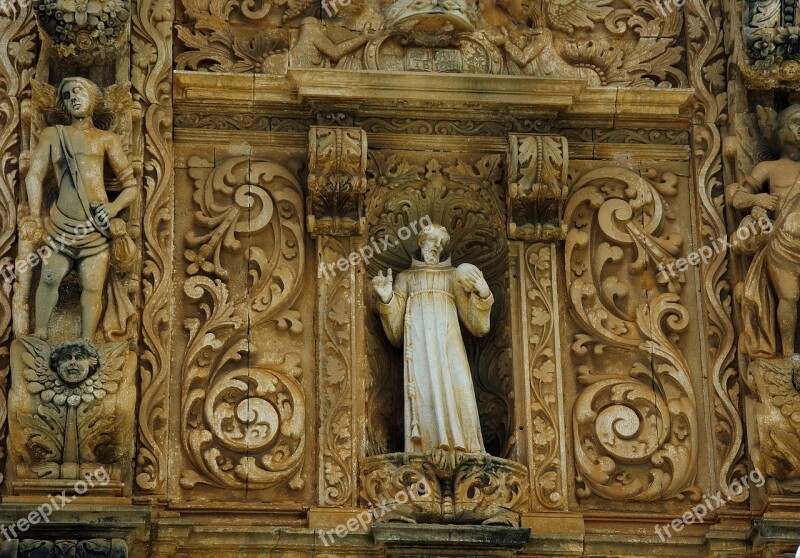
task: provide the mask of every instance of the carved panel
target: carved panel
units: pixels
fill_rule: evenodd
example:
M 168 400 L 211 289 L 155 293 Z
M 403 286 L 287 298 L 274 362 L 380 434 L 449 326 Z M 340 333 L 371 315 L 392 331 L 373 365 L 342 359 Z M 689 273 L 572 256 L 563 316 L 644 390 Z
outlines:
M 142 285 L 143 294 L 142 327 L 142 346 L 139 372 L 138 441 L 136 465 L 136 488 L 141 491 L 161 494 L 165 493 L 167 444 L 168 398 L 168 381 L 171 369 L 171 330 L 175 327 L 172 292 L 173 257 L 174 167 L 172 136 L 171 82 L 173 9 L 171 0 L 139 0 L 132 16 L 132 54 L 131 79 L 135 96 L 143 106 L 143 154 L 144 207 L 142 223 L 143 252 Z
M 33 10 L 30 3 L 9 3 L 7 10 L 0 10 L 0 68 L 0 266 L 6 269 L 14 265 L 13 261 L 17 222 L 17 193 L 25 168 L 25 162 L 19 159 L 25 148 L 21 114 L 22 107 L 30 97 L 30 82 L 35 61 L 36 33 Z M 0 444 L 6 449 L 7 421 L 7 393 L 10 368 L 9 357 L 9 346 L 12 330 L 12 311 L 11 296 L 13 275 L 3 274 L 0 284 Z M 0 454 L 0 482 L 5 479 L 5 459 L 6 453 L 5 449 Z
M 728 97 L 726 92 L 725 49 L 721 1 L 687 0 L 686 13 L 697 23 L 688 37 L 689 78 L 697 99 L 691 137 L 694 156 L 694 187 L 698 211 L 698 245 L 710 245 L 727 234 L 725 213 L 719 202 L 722 195 L 722 144 L 719 123 L 728 109 Z M 749 468 L 744 461 L 744 431 L 741 413 L 739 374 L 737 370 L 735 333 L 731 315 L 732 296 L 729 276 L 729 250 L 724 246 L 707 260 L 700 263 L 702 304 L 704 319 L 703 329 L 707 338 L 707 374 L 712 396 L 714 453 L 717 488 L 732 502 L 744 502 L 750 493 L 746 487 L 740 495 L 730 492 L 731 483 Z
M 565 431 L 559 316 L 556 282 L 555 246 L 543 243 L 529 244 L 514 242 L 510 245 L 512 304 L 516 335 L 526 343 L 514 344 L 515 369 L 524 371 L 520 378 L 516 378 L 515 390 L 522 400 L 516 410 L 519 423 L 525 425 L 520 444 L 530 475 L 530 502 L 534 510 L 565 509 L 568 503 L 567 490 Z
M 700 490 L 695 484 L 701 439 L 693 374 L 681 343 L 681 335 L 689 325 L 689 311 L 681 297 L 681 282 L 663 273 L 654 274 L 659 265 L 668 263 L 678 252 L 684 239 L 674 225 L 675 215 L 665 198 L 676 195 L 677 176 L 667 173 L 662 181 L 652 182 L 633 172 L 617 167 L 596 168 L 576 178 L 564 215 L 570 228 L 565 247 L 567 294 L 573 317 L 578 326 L 571 347 L 579 388 L 572 412 L 575 464 L 578 475 L 578 498 L 595 496 L 608 500 L 650 502 L 700 496 Z
M 308 455 L 307 383 L 300 349 L 305 322 L 295 305 L 300 293 L 306 258 L 302 190 L 296 174 L 277 162 L 246 156 L 229 156 L 212 163 L 198 156 L 189 158 L 189 174 L 194 184 L 194 217 L 184 237 L 185 279 L 183 286 L 186 307 L 195 309 L 185 315 L 186 349 L 180 368 L 180 433 L 184 462 L 180 472 L 180 486 L 188 491 L 204 486 L 241 491 L 255 491 L 285 485 L 298 492 L 305 487 L 303 465 Z M 230 272 L 236 266 L 246 266 L 248 274 Z
M 340 236 L 363 232 L 365 225 L 365 218 L 363 212 L 363 195 L 366 190 L 367 138 L 365 132 L 359 128 L 323 127 L 313 126 L 309 132 L 309 166 L 307 212 L 308 229 L 313 235 L 322 234 Z

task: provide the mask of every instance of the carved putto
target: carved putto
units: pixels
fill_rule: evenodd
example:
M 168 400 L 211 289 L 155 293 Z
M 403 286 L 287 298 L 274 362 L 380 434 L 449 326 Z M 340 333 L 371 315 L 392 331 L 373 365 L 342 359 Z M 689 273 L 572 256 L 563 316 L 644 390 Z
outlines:
M 37 85 L 46 119 L 50 125 L 41 132 L 25 182 L 28 199 L 28 207 L 22 207 L 21 229 L 30 231 L 22 238 L 21 252 L 32 252 L 46 246 L 35 297 L 35 315 L 34 334 L 43 339 L 48 339 L 51 318 L 58 302 L 60 286 L 71 270 L 75 269 L 82 292 L 80 300 L 80 337 L 93 340 L 103 317 L 103 334 L 108 338 L 125 334 L 133 317 L 132 307 L 125 293 L 120 290 L 116 276 L 109 284 L 105 314 L 103 306 L 103 295 L 111 269 L 120 272 L 126 271 L 135 258 L 135 248 L 124 221 L 117 216 L 138 197 L 137 181 L 119 135 L 105 129 L 114 118 L 110 108 L 121 108 L 127 95 L 118 88 L 105 97 L 95 83 L 83 78 L 65 78 L 56 91 L 50 86 Z M 29 333 L 24 306 L 29 284 L 23 284 L 18 297 L 19 333 Z M 123 187 L 112 201 L 106 188 L 103 171 L 107 164 Z M 45 179 L 51 169 L 55 176 L 57 198 L 48 209 L 43 206 L 48 194 Z
M 119 342 L 95 346 L 83 340 L 70 341 L 53 346 L 33 336 L 23 336 L 12 344 L 12 366 L 15 384 L 10 397 L 10 403 L 16 411 L 10 437 L 26 449 L 27 461 L 17 466 L 17 478 L 68 479 L 80 478 L 85 471 L 95 469 L 100 465 L 107 467 L 116 481 L 120 479 L 120 466 L 130 459 L 133 413 L 131 397 L 135 395 L 132 384 L 131 366 L 134 360 L 125 343 Z
M 741 304 L 742 326 L 740 349 L 752 358 L 763 357 L 790 356 L 796 352 L 797 309 L 800 254 L 800 105 L 793 105 L 778 115 L 774 110 L 759 107 L 759 124 L 766 138 L 771 141 L 780 155 L 778 160 L 759 162 L 742 182 L 729 185 L 726 191 L 727 200 L 736 209 L 749 211 L 738 228 L 751 229 L 754 233 L 747 242 L 734 243 L 734 249 L 754 257 L 743 282 L 736 287 Z M 780 348 L 776 335 L 780 334 Z

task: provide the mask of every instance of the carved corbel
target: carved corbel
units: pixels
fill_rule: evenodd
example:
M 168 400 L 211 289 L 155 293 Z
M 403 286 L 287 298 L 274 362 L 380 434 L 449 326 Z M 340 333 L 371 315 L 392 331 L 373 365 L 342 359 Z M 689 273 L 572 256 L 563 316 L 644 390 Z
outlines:
M 550 241 L 563 240 L 566 235 L 566 226 L 563 222 L 564 203 L 567 195 L 568 146 L 566 138 L 559 136 L 525 135 L 510 134 L 509 139 L 508 166 L 508 238 L 529 241 Z
M 364 194 L 366 190 L 367 139 L 365 131 L 359 128 L 333 127 L 318 127 L 312 126 L 309 133 L 309 167 L 307 209 L 307 219 L 308 229 L 314 237 L 321 234 L 336 236 L 346 236 L 363 233 L 365 228 L 364 205 Z

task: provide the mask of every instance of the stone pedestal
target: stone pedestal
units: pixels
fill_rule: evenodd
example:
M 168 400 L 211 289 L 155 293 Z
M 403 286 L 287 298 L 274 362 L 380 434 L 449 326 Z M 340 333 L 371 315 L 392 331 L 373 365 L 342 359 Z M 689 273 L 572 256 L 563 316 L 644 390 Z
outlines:
M 398 558 L 422 558 L 445 557 L 495 558 L 512 556 L 525 545 L 530 534 L 531 529 L 493 526 L 417 525 L 397 524 L 375 524 L 372 531 L 375 542 L 386 549 L 386 556 Z
M 437 451 L 428 453 L 395 453 L 366 458 L 361 462 L 362 498 L 372 505 L 390 510 L 380 520 L 385 522 L 396 521 L 424 523 L 519 526 L 520 512 L 526 509 L 528 498 L 527 469 L 519 463 L 483 454 Z

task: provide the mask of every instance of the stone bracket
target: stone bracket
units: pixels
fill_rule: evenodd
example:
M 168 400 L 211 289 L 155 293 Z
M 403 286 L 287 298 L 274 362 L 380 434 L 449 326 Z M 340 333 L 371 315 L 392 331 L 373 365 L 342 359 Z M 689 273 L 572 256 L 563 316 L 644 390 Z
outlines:
M 307 227 L 312 236 L 323 234 L 334 236 L 347 236 L 363 233 L 366 225 L 364 213 L 364 195 L 367 186 L 366 171 L 368 149 L 366 132 L 359 128 L 312 126 L 309 132 L 308 160 L 309 164 L 307 207 Z
M 509 139 L 508 162 L 508 238 L 529 241 L 562 241 L 566 235 L 566 226 L 563 222 L 563 208 L 568 193 L 567 178 L 569 159 L 567 138 L 559 136 L 529 135 L 510 134 Z

